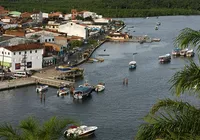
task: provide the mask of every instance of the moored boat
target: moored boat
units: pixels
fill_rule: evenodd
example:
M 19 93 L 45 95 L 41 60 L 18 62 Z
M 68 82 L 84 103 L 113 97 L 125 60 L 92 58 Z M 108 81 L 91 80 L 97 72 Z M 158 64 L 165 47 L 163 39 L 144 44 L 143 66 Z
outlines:
M 69 94 L 69 90 L 67 88 L 63 87 L 64 88 L 60 88 L 57 92 L 57 96 L 62 96 L 68 94 Z
M 188 50 L 188 48 L 184 49 L 180 51 L 180 56 L 186 56 L 186 54 Z
M 48 85 L 41 85 L 36 87 L 36 92 L 42 92 L 47 90 L 48 89 Z
M 161 63 L 170 62 L 171 60 L 171 55 L 169 54 L 164 54 L 166 55 L 159 56 L 159 62 Z
M 175 56 L 179 56 L 180 54 L 181 49 L 180 48 L 176 48 L 172 50 L 172 55 Z
M 159 26 L 161 25 L 161 22 L 157 22 L 156 25 Z
M 73 69 L 71 67 L 67 66 L 61 66 L 63 65 L 57 67 L 54 69 L 61 71 L 67 71 Z
M 90 135 L 94 134 L 95 130 L 99 129 L 98 128 L 97 126 L 89 126 L 84 125 L 80 126 L 72 126 L 64 132 L 64 135 L 68 138 L 81 138 L 90 136 Z
M 100 82 L 97 86 L 96 84 L 95 90 L 96 92 L 100 92 L 104 90 L 105 88 L 105 84 L 101 83 Z
M 137 65 L 136 66 L 136 61 L 132 61 L 130 62 L 129 63 L 129 69 L 135 69 Z
M 158 26 L 155 26 L 155 30 L 158 30 Z
M 194 55 L 194 50 L 192 48 L 190 51 L 189 49 L 186 53 L 186 56 L 189 57 L 193 57 Z
M 90 96 L 90 95 L 94 89 L 90 87 L 84 86 L 83 87 L 79 87 L 75 89 L 73 93 L 73 97 L 76 99 L 82 99 L 82 98 Z

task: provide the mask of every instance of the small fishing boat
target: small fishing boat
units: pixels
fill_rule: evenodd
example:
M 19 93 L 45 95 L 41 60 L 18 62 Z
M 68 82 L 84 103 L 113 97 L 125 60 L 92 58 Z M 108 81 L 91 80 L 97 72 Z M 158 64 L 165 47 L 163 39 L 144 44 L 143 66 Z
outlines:
M 188 50 L 186 53 L 186 56 L 189 57 L 193 57 L 194 55 L 195 54 L 193 49 L 190 49 L 192 50 Z
M 41 85 L 36 87 L 36 92 L 42 92 L 47 90 L 48 89 L 48 85 Z
M 170 62 L 171 60 L 171 55 L 169 54 L 164 54 L 166 55 L 159 56 L 159 62 L 161 63 Z
M 161 22 L 157 22 L 156 25 L 159 26 L 161 25 Z
M 96 85 L 95 90 L 96 92 L 100 92 L 104 90 L 105 88 L 105 84 L 104 83 L 100 83 Z
M 180 54 L 181 49 L 180 48 L 176 48 L 172 50 L 172 56 L 179 56 Z
M 94 86 L 89 83 L 88 83 L 87 79 L 83 85 L 79 85 L 78 87 L 88 87 L 93 89 L 94 90 L 95 89 Z
M 68 138 L 73 138 L 71 139 L 76 138 L 82 138 L 87 137 L 93 134 L 94 134 L 95 130 L 99 129 L 98 128 L 97 126 L 87 126 L 84 125 L 80 126 L 72 126 L 69 128 L 64 132 L 64 136 Z
M 158 30 L 158 26 L 155 26 L 155 30 Z
M 184 49 L 180 51 L 180 56 L 186 56 L 186 54 L 188 50 L 188 48 Z
M 136 61 L 132 61 L 130 62 L 129 63 L 129 69 L 135 69 L 137 65 L 136 66 Z
M 90 95 L 94 89 L 90 87 L 85 86 L 83 87 L 79 87 L 75 89 L 73 93 L 73 97 L 76 99 L 82 99 L 82 98 L 90 96 Z
M 61 71 L 67 71 L 73 69 L 71 67 L 67 66 L 61 66 L 63 65 L 57 67 L 54 69 Z
M 63 87 L 59 89 L 58 88 L 57 95 L 58 96 L 62 96 L 68 94 L 69 94 L 69 90 L 67 88 Z

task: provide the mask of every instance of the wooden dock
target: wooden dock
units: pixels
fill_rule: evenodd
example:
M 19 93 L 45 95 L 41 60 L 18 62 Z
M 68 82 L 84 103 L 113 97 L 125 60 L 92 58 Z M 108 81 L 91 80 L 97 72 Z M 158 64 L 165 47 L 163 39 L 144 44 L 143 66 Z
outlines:
M 53 79 L 49 78 L 43 78 L 36 76 L 32 76 L 32 78 L 34 78 L 36 83 L 41 84 L 43 84 L 54 87 L 60 87 L 61 86 L 70 87 L 74 85 L 74 82 L 67 81 L 55 79 L 51 78 Z
M 18 79 L 10 80 L 2 81 L 0 85 L 0 89 L 1 91 L 4 90 L 14 89 L 15 88 L 22 87 L 30 85 L 35 85 L 36 84 L 34 79 L 32 78 L 20 78 Z

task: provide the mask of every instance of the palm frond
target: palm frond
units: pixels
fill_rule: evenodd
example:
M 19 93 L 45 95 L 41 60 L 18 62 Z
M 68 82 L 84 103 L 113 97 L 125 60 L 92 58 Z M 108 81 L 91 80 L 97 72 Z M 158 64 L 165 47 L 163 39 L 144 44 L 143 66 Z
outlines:
M 68 124 L 72 124 L 75 123 L 75 122 L 69 119 L 59 119 L 56 117 L 52 117 L 52 118 L 44 123 L 42 128 L 39 133 L 39 137 L 43 139 L 44 140 L 55 139 L 59 139 L 61 135 L 62 137 L 63 135 L 63 130 Z
M 183 49 L 184 48 L 188 48 L 186 47 L 191 46 L 196 47 L 197 45 L 197 50 L 200 50 L 199 44 L 200 42 L 200 32 L 192 29 L 190 28 L 186 28 L 180 31 L 182 32 L 176 37 L 174 41 L 174 45 L 179 47 Z
M 179 106 L 179 102 L 175 103 L 176 102 L 173 103 L 168 101 L 167 100 L 168 104 L 162 104 L 157 106 L 156 108 L 160 108 L 162 111 L 162 113 L 158 112 L 153 114 L 150 113 L 150 114 L 154 121 L 150 123 L 145 123 L 141 125 L 138 132 L 136 136 L 136 140 L 153 140 L 157 139 L 182 140 L 191 139 L 196 140 L 200 135 L 200 111 L 194 107 L 192 105 L 192 108 L 189 104 L 185 104 L 181 101 Z M 169 106 L 169 107 L 166 106 L 170 105 Z M 155 111 L 159 109 L 154 110 Z M 185 107 L 180 107 L 183 106 Z
M 197 85 L 200 83 L 200 67 L 196 65 L 196 63 L 195 62 L 190 60 L 190 64 L 185 66 L 181 71 L 176 72 L 170 80 L 169 82 L 173 83 L 172 84 L 171 88 L 169 89 L 175 89 L 175 92 L 178 97 L 181 93 L 184 93 L 187 89 L 187 91 L 191 90 L 196 91 L 200 91 L 200 85 L 198 86 Z M 195 90 L 194 87 L 196 86 L 197 86 L 198 87 Z
M 0 139 L 2 137 L 3 138 L 15 140 L 22 140 L 22 139 L 18 133 L 17 134 L 17 130 L 15 130 L 10 124 L 4 123 L 6 124 L 0 125 Z
M 39 130 L 39 125 L 36 119 L 32 117 L 28 117 L 28 118 L 22 121 L 21 121 L 19 126 L 22 130 L 22 136 L 27 139 L 35 139 L 37 138 L 37 134 Z
M 163 99 L 165 100 L 160 100 L 155 104 L 153 106 L 150 111 L 151 112 L 149 113 L 154 115 L 157 111 L 158 113 L 159 109 L 167 109 L 165 110 L 173 109 L 173 110 L 182 112 L 186 109 L 191 110 L 198 111 L 195 107 L 186 102 L 179 101 L 175 101 L 170 99 Z

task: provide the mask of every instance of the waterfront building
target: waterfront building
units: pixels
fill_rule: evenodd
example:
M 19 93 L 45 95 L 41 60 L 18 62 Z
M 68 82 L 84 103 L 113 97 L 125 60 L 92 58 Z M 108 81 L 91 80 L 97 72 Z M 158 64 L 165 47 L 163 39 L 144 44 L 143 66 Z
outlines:
M 83 37 L 83 39 L 87 39 L 88 37 L 88 29 L 86 25 L 83 25 L 77 24 L 73 22 L 68 22 L 68 23 L 60 25 L 58 29 L 58 32 L 65 33 L 69 36 L 76 36 Z
M 29 44 L 23 44 L 12 46 L 1 47 L 0 50 L 0 64 L 5 68 L 9 68 L 11 72 L 22 71 L 24 71 L 24 69 L 29 70 L 33 70 L 42 69 L 43 53 L 43 48 L 42 44 L 36 43 L 31 43 Z
M 41 29 L 37 28 L 39 29 L 35 29 L 27 31 L 26 30 L 26 34 L 25 37 L 31 39 L 33 39 L 40 43 L 42 43 L 49 42 L 54 43 L 54 37 L 60 35 L 58 32 L 54 32 L 46 30 Z

